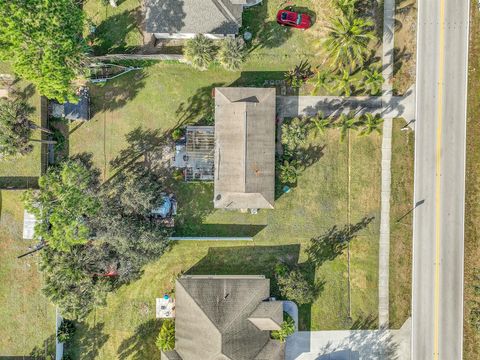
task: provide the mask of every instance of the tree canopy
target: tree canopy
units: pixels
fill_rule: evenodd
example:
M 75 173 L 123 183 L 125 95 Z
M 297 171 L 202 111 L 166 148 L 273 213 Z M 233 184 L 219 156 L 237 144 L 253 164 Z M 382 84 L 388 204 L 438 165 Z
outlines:
M 94 191 L 97 181 L 96 174 L 80 161 L 69 160 L 63 163 L 58 167 L 50 168 L 47 173 L 39 178 L 39 190 L 29 190 L 24 195 L 25 208 L 39 220 L 35 226 L 35 236 L 44 240 L 50 248 L 61 251 L 69 251 L 72 246 L 86 243 L 91 236 L 92 231 L 88 223 L 89 218 L 98 213 L 99 203 L 95 196 Z
M 80 73 L 86 49 L 82 36 L 84 25 L 84 15 L 78 1 L 72 0 L 28 0 L 10 0 L 0 2 L 0 16 L 2 23 L 0 27 L 0 59 L 12 62 L 15 73 L 34 84 L 40 93 L 48 98 L 58 100 L 61 104 L 67 100 L 75 102 L 75 94 L 71 83 Z
M 0 158 L 5 158 L 14 157 L 20 155 L 24 155 L 32 151 L 33 148 L 29 141 L 30 136 L 32 131 L 31 124 L 29 117 L 31 111 L 30 106 L 23 101 L 17 100 L 0 99 Z

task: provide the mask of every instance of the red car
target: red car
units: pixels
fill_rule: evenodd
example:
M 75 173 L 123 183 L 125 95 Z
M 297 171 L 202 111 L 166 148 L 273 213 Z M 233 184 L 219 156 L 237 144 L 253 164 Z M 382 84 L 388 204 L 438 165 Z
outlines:
M 308 14 L 302 13 L 286 10 L 279 10 L 277 14 L 277 21 L 280 25 L 284 26 L 288 26 L 304 30 L 309 28 L 312 24 L 311 18 Z

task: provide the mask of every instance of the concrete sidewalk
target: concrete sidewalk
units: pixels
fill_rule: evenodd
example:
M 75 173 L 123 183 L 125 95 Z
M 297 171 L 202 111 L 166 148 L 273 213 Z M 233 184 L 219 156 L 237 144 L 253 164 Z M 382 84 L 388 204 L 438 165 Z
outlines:
M 325 96 L 277 96 L 277 113 L 279 117 L 311 116 L 316 115 L 320 110 L 325 116 L 336 115 L 352 111 L 357 114 L 361 114 L 369 112 L 376 114 L 380 114 L 383 118 L 389 118 L 402 117 L 408 122 L 415 119 L 415 98 L 414 87 L 408 91 L 406 96 L 402 97 L 391 96 L 387 102 L 384 97 L 347 97 Z

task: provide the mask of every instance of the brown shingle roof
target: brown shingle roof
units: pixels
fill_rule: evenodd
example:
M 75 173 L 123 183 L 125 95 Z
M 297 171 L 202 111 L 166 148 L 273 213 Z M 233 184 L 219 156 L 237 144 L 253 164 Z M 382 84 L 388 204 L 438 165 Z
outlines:
M 283 344 L 270 344 L 270 331 L 261 331 L 247 319 L 257 309 L 260 303 L 269 297 L 270 285 L 269 280 L 262 276 L 185 276 L 176 281 L 176 341 L 175 350 L 182 360 L 200 359 L 205 360 L 251 360 L 261 353 L 269 359 L 276 360 L 284 359 L 276 354 L 283 354 Z M 276 318 L 282 314 L 282 308 L 278 308 L 279 314 L 270 314 Z
M 274 208 L 275 154 L 275 88 L 215 88 L 215 95 L 215 186 L 214 208 L 239 209 Z

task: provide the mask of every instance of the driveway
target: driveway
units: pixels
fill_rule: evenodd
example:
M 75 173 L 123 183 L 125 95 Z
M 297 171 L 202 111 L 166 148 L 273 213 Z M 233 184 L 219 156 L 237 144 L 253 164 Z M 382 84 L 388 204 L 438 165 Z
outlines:
M 386 359 L 393 360 L 406 360 L 410 359 L 410 332 L 411 322 L 409 318 L 405 323 L 400 330 L 354 330 L 297 332 L 287 339 L 285 360 L 382 360 Z
M 368 112 L 379 114 L 384 118 L 391 118 L 402 117 L 408 122 L 415 119 L 415 94 L 414 87 L 407 92 L 406 96 L 402 97 L 393 96 L 386 104 L 382 97 L 346 97 L 324 96 L 277 96 L 277 113 L 279 117 L 293 117 L 305 115 L 310 116 L 316 115 L 320 111 L 326 116 L 330 115 L 334 116 L 352 111 L 358 115 Z

